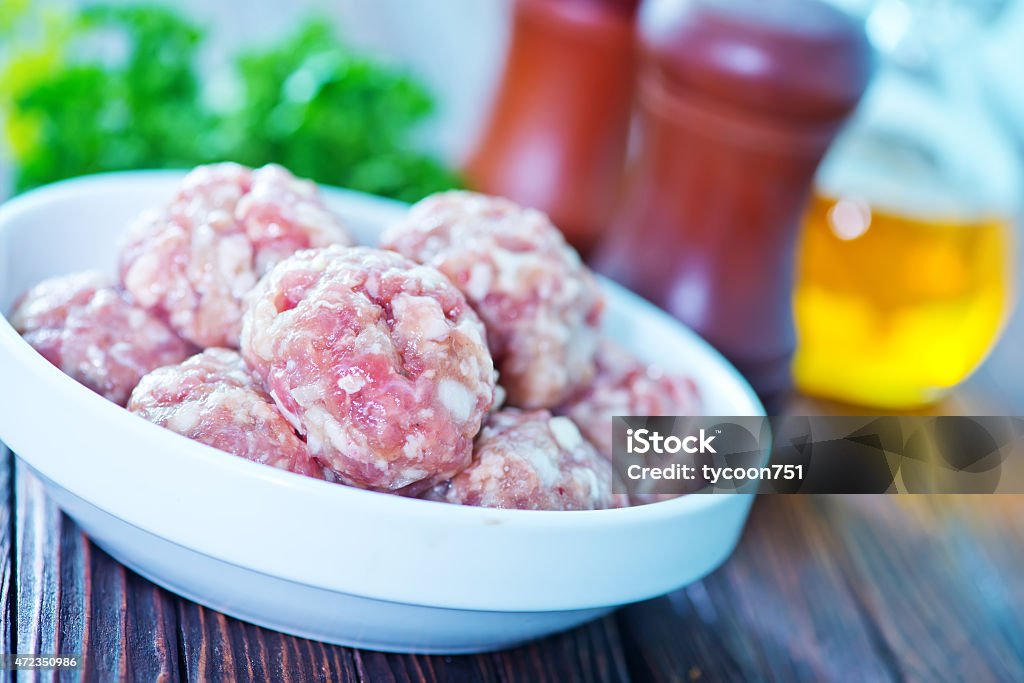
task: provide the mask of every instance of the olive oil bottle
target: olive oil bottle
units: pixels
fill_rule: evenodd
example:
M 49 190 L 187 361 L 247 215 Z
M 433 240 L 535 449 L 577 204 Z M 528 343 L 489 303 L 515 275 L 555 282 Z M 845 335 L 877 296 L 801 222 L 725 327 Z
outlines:
M 795 382 L 806 392 L 858 403 L 888 407 L 909 407 L 933 401 L 966 378 L 982 362 L 998 336 L 1011 301 L 1011 223 L 1001 216 L 956 217 L 896 212 L 853 199 L 838 199 L 818 193 L 812 201 L 805 220 L 799 283 L 794 303 L 800 341 L 794 365 Z
M 959 0 L 889 0 L 879 3 L 868 21 L 869 35 L 883 54 L 883 65 L 847 129 L 837 139 L 817 173 L 815 193 L 805 213 L 794 303 L 798 342 L 793 368 L 796 385 L 806 393 L 877 407 L 910 408 L 933 402 L 965 379 L 979 366 L 996 342 L 1013 303 L 1014 224 L 1024 184 L 1013 142 L 987 107 L 970 54 L 993 16 L 980 14 L 981 4 Z M 903 24 L 877 15 L 901 5 Z

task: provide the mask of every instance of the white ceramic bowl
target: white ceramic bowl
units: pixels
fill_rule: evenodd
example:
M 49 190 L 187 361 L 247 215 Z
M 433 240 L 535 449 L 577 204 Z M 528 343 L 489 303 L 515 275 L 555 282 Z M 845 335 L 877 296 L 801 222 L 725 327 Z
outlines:
M 391 651 L 458 653 L 496 649 L 574 626 L 631 602 L 656 596 L 698 580 L 725 560 L 737 542 L 752 500 L 748 495 L 695 495 L 648 506 L 617 510 L 558 512 L 483 509 L 401 498 L 318 481 L 235 458 L 145 422 L 77 384 L 43 359 L 1 318 L 0 329 L 0 438 L 38 474 L 55 500 L 107 552 L 142 575 L 176 593 L 249 622 L 326 642 Z M 167 199 L 180 172 L 133 172 L 81 178 L 34 191 L 0 206 L 0 311 L 7 311 L 17 295 L 43 278 L 88 268 L 114 269 L 116 236 L 137 212 Z M 642 356 L 693 375 L 701 386 L 709 415 L 759 415 L 764 410 L 740 375 L 700 338 L 647 303 L 611 283 L 604 283 L 609 297 L 607 332 Z M 403 212 L 402 204 L 345 191 L 326 189 L 327 200 L 363 241 L 372 243 L 378 230 Z

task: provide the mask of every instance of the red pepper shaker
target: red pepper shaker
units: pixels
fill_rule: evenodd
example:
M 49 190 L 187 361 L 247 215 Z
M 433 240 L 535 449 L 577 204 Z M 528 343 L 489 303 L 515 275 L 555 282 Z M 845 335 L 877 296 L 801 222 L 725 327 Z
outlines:
M 634 16 L 639 0 L 515 0 L 511 39 L 504 69 L 490 113 L 464 170 L 469 186 L 480 191 L 509 198 L 527 206 L 547 212 L 578 250 L 586 254 L 606 225 L 622 177 L 629 128 L 634 74 Z
M 795 344 L 792 305 L 793 268 L 799 221 L 820 159 L 867 86 L 872 68 L 872 55 L 862 24 L 821 0 L 647 0 L 640 11 L 638 99 L 641 139 L 635 166 L 629 174 L 622 203 L 593 259 L 595 267 L 674 314 L 709 340 L 744 373 L 764 399 L 771 400 L 789 388 L 791 359 Z

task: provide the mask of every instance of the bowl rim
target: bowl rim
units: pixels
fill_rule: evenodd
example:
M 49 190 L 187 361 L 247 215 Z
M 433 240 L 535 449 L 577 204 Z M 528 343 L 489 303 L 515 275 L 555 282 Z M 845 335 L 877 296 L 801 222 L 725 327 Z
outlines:
M 610 509 L 563 511 L 503 509 L 458 505 L 366 490 L 316 479 L 236 457 L 153 424 L 96 394 L 59 370 L 21 338 L 7 319 L 7 311 L 0 311 L 0 351 L 25 366 L 55 391 L 78 403 L 111 432 L 144 442 L 148 440 L 163 449 L 206 462 L 210 466 L 227 469 L 242 477 L 255 477 L 287 488 L 305 497 L 339 496 L 369 508 L 386 505 L 396 512 L 406 508 L 409 513 L 429 517 L 440 522 L 451 519 L 464 524 L 471 523 L 511 525 L 527 528 L 538 526 L 584 528 L 631 525 L 646 519 L 653 520 L 676 517 L 689 511 L 718 506 L 735 494 L 691 494 L 653 504 Z M 34 189 L 0 204 L 0 240 L 15 218 L 54 201 L 71 199 L 126 181 L 167 180 L 180 177 L 186 170 L 152 170 L 111 172 L 68 179 Z M 619 285 L 599 276 L 603 288 L 611 288 L 651 314 L 668 320 L 686 334 L 701 351 L 722 366 L 748 405 L 747 415 L 765 416 L 764 409 L 750 385 L 726 359 L 704 339 L 657 307 Z M 403 207 L 404 203 L 342 188 L 320 186 L 325 193 L 345 197 L 357 197 L 377 203 Z M 73 486 L 67 489 L 78 496 Z

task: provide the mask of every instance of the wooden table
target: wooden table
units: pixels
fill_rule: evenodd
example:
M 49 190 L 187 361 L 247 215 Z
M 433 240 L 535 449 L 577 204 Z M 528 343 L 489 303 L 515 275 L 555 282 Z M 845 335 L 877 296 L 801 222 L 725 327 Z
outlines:
M 763 497 L 757 502 L 739 549 L 723 568 L 701 582 L 670 595 L 622 609 L 617 614 L 572 631 L 510 651 L 475 656 L 439 657 L 394 655 L 348 649 L 285 636 L 231 619 L 166 592 L 124 568 L 95 546 L 45 497 L 38 482 L 23 469 L 6 463 L 0 471 L 0 556 L 3 648 L 23 652 L 85 652 L 85 680 L 138 679 L 344 681 L 739 681 L 762 680 L 841 681 L 1024 681 L 1024 497 Z
M 44 495 L 38 482 L 15 462 L 3 461 L 0 472 L 0 647 L 16 652 L 84 652 L 85 680 L 112 680 L 129 676 L 138 680 L 509 681 L 875 681 L 1024 681 L 1024 496 L 929 497 L 921 496 L 765 496 L 757 501 L 737 552 L 721 569 L 704 580 L 676 593 L 630 607 L 581 628 L 512 650 L 476 656 L 438 657 L 384 654 L 326 645 L 283 635 L 231 619 L 166 592 L 129 571 L 92 544 Z M 1024 414 L 1024 318 L 1017 316 L 997 352 L 974 378 L 936 411 L 958 414 Z M 845 411 L 850 409 L 798 399 L 788 408 L 792 412 Z

